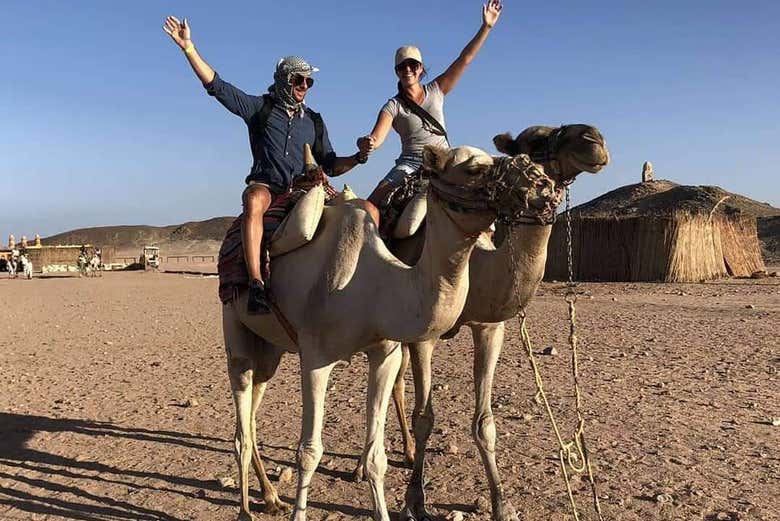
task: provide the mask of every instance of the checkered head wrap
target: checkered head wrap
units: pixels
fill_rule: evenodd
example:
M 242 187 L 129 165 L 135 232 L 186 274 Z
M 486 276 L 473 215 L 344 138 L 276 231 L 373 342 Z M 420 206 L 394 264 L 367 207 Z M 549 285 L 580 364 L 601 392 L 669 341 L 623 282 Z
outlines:
M 278 61 L 274 75 L 274 84 L 269 87 L 269 91 L 274 98 L 276 103 L 280 105 L 287 110 L 299 114 L 302 118 L 304 111 L 304 102 L 297 102 L 293 96 L 292 92 L 293 88 L 293 75 L 300 74 L 304 76 L 309 76 L 313 73 L 318 71 L 319 69 L 312 66 L 302 58 L 295 56 L 287 56 Z

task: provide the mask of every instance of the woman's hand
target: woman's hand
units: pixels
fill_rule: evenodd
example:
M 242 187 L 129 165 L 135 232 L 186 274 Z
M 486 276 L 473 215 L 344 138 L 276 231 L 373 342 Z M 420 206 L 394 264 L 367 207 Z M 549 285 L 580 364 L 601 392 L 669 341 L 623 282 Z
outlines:
M 488 4 L 483 5 L 482 16 L 483 23 L 486 27 L 491 28 L 495 25 L 499 18 L 502 10 L 503 6 L 500 0 L 489 0 Z
M 167 16 L 163 29 L 182 50 L 185 50 L 191 43 L 191 31 L 186 17 L 182 23 L 175 16 Z
M 373 136 L 365 136 L 358 138 L 357 143 L 358 148 L 362 156 L 366 156 L 375 150 L 375 142 Z

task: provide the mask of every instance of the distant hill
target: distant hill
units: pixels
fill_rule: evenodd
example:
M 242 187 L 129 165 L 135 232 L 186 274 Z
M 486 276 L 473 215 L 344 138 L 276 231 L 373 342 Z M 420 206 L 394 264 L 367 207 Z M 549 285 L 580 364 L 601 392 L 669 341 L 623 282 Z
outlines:
M 42 239 L 44 245 L 69 244 L 89 244 L 115 247 L 118 253 L 128 252 L 134 254 L 145 245 L 154 245 L 163 248 L 166 254 L 189 253 L 216 253 L 227 229 L 236 217 L 217 217 L 208 220 L 160 227 L 140 225 L 108 226 L 73 230 Z M 780 265 L 780 209 L 722 189 L 716 186 L 684 187 L 668 181 L 659 180 L 649 184 L 657 184 L 656 189 L 668 190 L 672 188 L 679 188 L 669 193 L 683 193 L 694 189 L 698 192 L 701 205 L 709 208 L 723 197 L 730 196 L 719 205 L 720 211 L 738 211 L 756 216 L 758 221 L 758 235 L 761 242 L 765 260 L 769 264 Z M 629 191 L 629 201 L 632 195 L 639 197 L 649 187 L 638 184 L 623 187 L 599 197 L 584 205 L 590 212 L 615 214 L 622 211 L 613 204 L 620 192 Z M 666 200 L 661 206 L 671 202 Z
M 43 245 L 86 244 L 115 247 L 117 252 L 130 252 L 134 254 L 144 246 L 149 245 L 160 246 L 167 253 L 209 253 L 217 251 L 227 229 L 236 217 L 217 217 L 208 220 L 160 227 L 143 225 L 127 225 L 98 227 L 73 230 L 42 239 Z

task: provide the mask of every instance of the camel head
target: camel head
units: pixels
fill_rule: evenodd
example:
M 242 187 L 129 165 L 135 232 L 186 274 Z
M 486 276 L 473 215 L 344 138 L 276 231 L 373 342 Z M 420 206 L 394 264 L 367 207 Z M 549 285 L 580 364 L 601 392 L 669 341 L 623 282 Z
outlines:
M 483 210 L 492 212 L 501 220 L 509 222 L 521 222 L 526 219 L 533 222 L 545 222 L 554 216 L 555 210 L 560 202 L 562 193 L 553 179 L 546 175 L 542 167 L 532 162 L 527 155 L 521 154 L 511 157 L 494 158 L 483 151 L 474 147 L 464 146 L 451 149 L 427 146 L 423 150 L 423 166 L 430 173 L 432 190 L 442 199 L 465 212 Z
M 542 165 L 546 173 L 559 183 L 568 184 L 581 172 L 598 173 L 609 161 L 609 155 L 604 138 L 595 127 L 582 124 L 571 124 L 555 128 L 544 126 L 533 126 L 526 129 L 513 139 L 510 133 L 494 136 L 493 141 L 498 151 L 508 155 L 527 154 L 533 161 Z

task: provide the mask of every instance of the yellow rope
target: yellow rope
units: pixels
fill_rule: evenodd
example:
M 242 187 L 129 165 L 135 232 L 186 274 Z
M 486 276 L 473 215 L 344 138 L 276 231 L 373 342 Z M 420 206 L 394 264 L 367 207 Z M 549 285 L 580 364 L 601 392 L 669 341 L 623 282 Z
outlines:
M 599 502 L 594 477 L 584 439 L 584 419 L 581 412 L 581 396 L 578 383 L 578 359 L 576 329 L 576 312 L 575 307 L 576 295 L 571 289 L 565 298 L 569 308 L 570 327 L 569 342 L 572 349 L 572 371 L 574 380 L 575 402 L 578 421 L 573 440 L 569 441 L 564 441 L 543 387 L 542 377 L 535 359 L 532 346 L 527 328 L 525 310 L 521 311 L 518 317 L 520 324 L 522 342 L 533 371 L 537 390 L 536 399 L 544 406 L 556 436 L 559 446 L 559 461 L 566 486 L 575 521 L 579 521 L 579 516 L 573 494 L 568 470 L 580 474 L 587 470 L 588 477 L 591 487 L 595 510 L 600 520 L 604 521 Z

